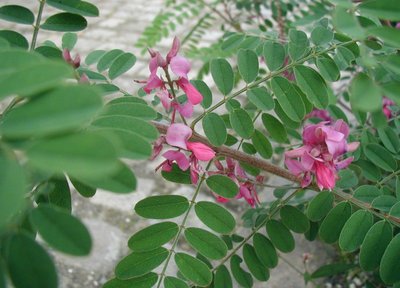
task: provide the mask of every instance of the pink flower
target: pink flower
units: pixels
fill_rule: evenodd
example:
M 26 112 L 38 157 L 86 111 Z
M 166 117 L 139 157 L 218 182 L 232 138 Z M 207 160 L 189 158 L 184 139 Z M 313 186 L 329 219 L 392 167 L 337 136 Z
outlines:
M 383 97 L 383 107 L 382 105 L 383 112 L 388 120 L 392 118 L 393 117 L 392 110 L 388 107 L 396 105 L 395 104 L 394 101 L 386 97 Z
M 72 58 L 69 49 L 65 48 L 63 51 L 62 55 L 64 60 L 68 63 L 75 68 L 75 69 L 80 67 L 80 63 L 81 61 L 80 56 L 78 53 L 73 60 Z
M 339 120 L 334 123 L 324 122 L 305 126 L 303 133 L 303 146 L 285 153 L 285 163 L 287 167 L 293 174 L 302 178 L 301 184 L 303 188 L 311 184 L 313 175 L 315 175 L 316 183 L 321 190 L 324 189 L 332 190 L 335 186 L 336 181 L 338 178 L 337 174 L 338 170 L 346 168 L 352 161 L 353 157 L 342 159 L 342 157 L 345 153 L 354 151 L 359 147 L 359 142 L 347 143 L 347 138 L 349 134 L 349 128 L 343 120 Z
M 400 29 L 400 22 L 397 22 L 396 26 L 395 27 L 395 28 Z
M 166 136 L 166 141 L 169 145 L 178 147 L 190 151 L 194 154 L 195 158 L 201 161 L 208 161 L 215 157 L 215 152 L 211 148 L 206 145 L 199 142 L 190 142 L 188 141 L 192 134 L 192 130 L 187 126 L 183 124 L 179 123 L 175 123 L 170 126 L 167 131 Z

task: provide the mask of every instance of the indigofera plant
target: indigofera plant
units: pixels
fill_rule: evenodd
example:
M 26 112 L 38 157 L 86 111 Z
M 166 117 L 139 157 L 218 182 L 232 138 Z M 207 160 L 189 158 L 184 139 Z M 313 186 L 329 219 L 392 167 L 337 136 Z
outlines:
M 152 195 L 137 202 L 134 212 L 141 217 L 160 221 L 134 233 L 127 242 L 131 252 L 116 265 L 114 278 L 104 284 L 105 288 L 134 287 L 138 288 L 163 287 L 252 287 L 255 283 L 268 281 L 279 261 L 287 261 L 283 254 L 293 251 L 297 245 L 293 233 L 303 234 L 306 239 L 335 245 L 344 256 L 313 271 L 308 270 L 309 255 L 304 255 L 304 269 L 294 268 L 304 277 L 305 283 L 353 271 L 353 275 L 364 275 L 365 286 L 383 287 L 400 285 L 400 235 L 400 183 L 399 156 L 400 30 L 400 6 L 396 0 L 262 1 L 167 1 L 167 9 L 177 8 L 173 13 L 161 13 L 145 31 L 137 46 L 149 46 L 149 75 L 147 79 L 134 79 L 138 92 L 133 95 L 118 87 L 114 80 L 132 68 L 136 61 L 134 54 L 117 49 L 92 51 L 84 58 L 78 51 L 76 32 L 86 28 L 86 17 L 99 16 L 96 5 L 81 0 L 67 1 L 39 0 L 37 15 L 21 5 L 0 6 L 0 18 L 24 25 L 34 25 L 31 42 L 16 31 L 0 30 L 0 98 L 4 104 L 0 121 L 0 287 L 33 288 L 58 287 L 57 273 L 53 262 L 43 243 L 61 252 L 82 257 L 90 253 L 92 244 L 90 234 L 84 224 L 72 214 L 71 191 L 74 187 L 83 197 L 94 197 L 97 188 L 119 193 L 135 191 L 137 179 L 125 159 L 158 161 L 156 172 L 168 181 L 193 187 L 192 195 Z M 154 49 L 158 40 L 189 18 L 188 8 L 195 24 L 181 39 L 175 37 L 165 57 Z M 203 37 L 197 33 L 214 27 L 203 23 L 210 21 L 223 21 L 221 37 L 208 47 L 193 45 Z M 42 30 L 65 32 L 61 38 L 61 45 L 48 41 L 38 44 L 37 37 Z M 203 60 L 198 79 L 189 76 L 192 59 Z M 227 202 L 247 206 L 240 220 Z M 43 11 L 49 6 L 57 13 L 42 20 Z M 199 193 L 211 194 L 210 201 L 199 200 Z M 191 217 L 196 217 L 201 221 L 191 227 Z M 117 96 L 105 103 L 103 95 Z

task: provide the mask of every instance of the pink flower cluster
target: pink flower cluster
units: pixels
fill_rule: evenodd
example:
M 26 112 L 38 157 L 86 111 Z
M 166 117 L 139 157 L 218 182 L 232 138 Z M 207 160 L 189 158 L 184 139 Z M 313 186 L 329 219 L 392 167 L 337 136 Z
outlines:
M 339 120 L 333 123 L 323 122 L 316 124 L 304 126 L 303 135 L 303 146 L 285 153 L 285 163 L 287 167 L 293 174 L 302 178 L 301 185 L 305 187 L 311 184 L 314 174 L 316 183 L 321 190 L 324 189 L 332 190 L 335 186 L 336 181 L 338 178 L 337 173 L 340 169 L 344 169 L 353 161 L 354 157 L 343 159 L 345 153 L 354 151 L 359 147 L 359 142 L 347 143 L 347 138 L 349 134 L 349 127 L 343 120 Z
M 209 172 L 209 175 L 221 174 L 225 175 L 229 177 L 237 184 L 239 188 L 239 192 L 235 198 L 238 199 L 244 198 L 250 206 L 254 208 L 259 201 L 257 194 L 256 187 L 256 183 L 258 183 L 262 183 L 264 179 L 262 176 L 257 176 L 255 183 L 250 181 L 247 175 L 238 162 L 232 159 L 227 157 L 226 160 L 226 168 L 218 159 L 214 163 L 218 171 Z M 223 203 L 227 202 L 230 200 L 223 197 L 216 195 L 217 201 Z
M 178 54 L 180 47 L 180 43 L 179 39 L 175 37 L 172 46 L 165 59 L 161 56 L 160 52 L 149 49 L 149 51 L 151 58 L 149 65 L 150 74 L 143 89 L 148 95 L 155 89 L 157 89 L 156 96 L 160 99 L 163 106 L 167 111 L 173 110 L 173 121 L 176 110 L 184 117 L 191 117 L 193 113 L 193 106 L 199 104 L 203 99 L 203 97 L 197 89 L 192 85 L 188 79 L 188 74 L 191 68 L 190 62 L 185 58 L 179 55 Z M 187 97 L 187 101 L 184 105 L 180 104 L 168 90 L 165 83 L 171 84 L 175 83 L 177 87 L 183 90 Z M 157 74 L 159 68 L 165 71 L 166 82 L 162 77 Z M 168 68 L 170 68 L 173 73 L 177 78 L 176 80 L 169 79 L 169 72 Z
M 187 125 L 176 123 L 171 125 L 168 129 L 165 137 L 162 137 L 156 142 L 154 151 L 153 158 L 157 156 L 161 152 L 163 143 L 166 143 L 179 149 L 175 150 L 169 150 L 162 154 L 162 156 L 167 159 L 158 166 L 164 171 L 171 171 L 173 163 L 176 163 L 181 170 L 185 171 L 190 168 L 190 174 L 192 183 L 195 184 L 198 182 L 199 175 L 203 170 L 198 161 L 208 161 L 215 157 L 215 153 L 211 148 L 204 144 L 199 142 L 190 142 L 189 140 L 192 135 L 192 131 Z M 183 150 L 191 152 L 188 158 L 182 151 Z

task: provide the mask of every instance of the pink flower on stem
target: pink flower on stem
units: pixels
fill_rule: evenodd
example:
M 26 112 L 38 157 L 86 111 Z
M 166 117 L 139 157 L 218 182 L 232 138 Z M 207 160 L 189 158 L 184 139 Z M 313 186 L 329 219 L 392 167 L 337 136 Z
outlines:
M 64 60 L 76 69 L 80 67 L 80 62 L 81 60 L 79 54 L 76 55 L 74 59 L 72 59 L 69 49 L 65 48 L 63 51 L 62 55 Z
M 157 140 L 154 146 L 153 155 L 158 155 L 162 148 L 163 143 L 166 143 L 172 146 L 179 148 L 178 150 L 168 150 L 162 155 L 167 159 L 159 166 L 165 171 L 171 171 L 173 163 L 176 163 L 181 170 L 185 171 L 190 168 L 191 179 L 193 184 L 197 183 L 199 175 L 202 171 L 199 161 L 208 161 L 215 157 L 215 153 L 211 148 L 204 144 L 199 142 L 190 142 L 189 140 L 192 135 L 192 131 L 188 126 L 178 123 L 174 123 L 168 129 L 165 138 Z M 189 157 L 184 154 L 181 150 L 186 150 L 192 153 Z
M 339 120 L 334 123 L 322 122 L 314 125 L 307 125 L 303 131 L 303 146 L 285 153 L 285 163 L 287 167 L 293 174 L 302 178 L 301 185 L 305 187 L 311 184 L 314 174 L 316 183 L 321 190 L 325 189 L 332 190 L 335 186 L 337 178 L 338 180 L 337 172 L 345 168 L 353 161 L 353 157 L 342 159 L 345 153 L 354 151 L 359 147 L 359 142 L 347 143 L 347 138 L 349 134 L 349 127 L 343 120 Z
M 149 65 L 150 74 L 143 89 L 148 94 L 155 89 L 160 89 L 156 95 L 160 98 L 163 105 L 167 111 L 172 107 L 174 111 L 178 111 L 183 117 L 191 117 L 193 112 L 193 106 L 198 104 L 202 101 L 203 97 L 199 91 L 192 85 L 188 79 L 188 74 L 191 68 L 190 62 L 185 58 L 179 55 L 178 54 L 180 47 L 179 39 L 175 37 L 171 48 L 167 55 L 166 59 L 163 58 L 159 52 L 149 49 L 149 51 L 151 58 Z M 187 103 L 182 105 L 172 96 L 170 94 L 167 89 L 163 80 L 157 74 L 158 68 L 162 68 L 166 74 L 167 79 L 170 80 L 168 74 L 169 67 L 173 73 L 178 79 L 171 81 L 176 83 L 179 88 L 187 95 Z
M 216 160 L 214 163 L 218 171 L 209 172 L 209 175 L 222 174 L 227 176 L 231 178 L 239 187 L 239 191 L 235 198 L 235 199 L 239 199 L 244 198 L 249 205 L 254 208 L 259 201 L 257 194 L 256 187 L 254 181 L 250 181 L 248 177 L 238 162 L 230 158 L 226 158 L 226 169 L 220 161 Z M 216 195 L 217 201 L 221 203 L 225 203 L 229 201 L 229 199 Z M 256 183 L 262 183 L 264 179 L 260 175 L 256 179 Z

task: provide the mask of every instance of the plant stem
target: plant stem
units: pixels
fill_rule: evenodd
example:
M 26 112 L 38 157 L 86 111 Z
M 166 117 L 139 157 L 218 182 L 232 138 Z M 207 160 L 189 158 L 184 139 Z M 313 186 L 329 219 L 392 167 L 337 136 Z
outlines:
M 238 91 L 227 97 L 226 97 L 216 104 L 210 108 L 204 113 L 195 118 L 191 124 L 192 130 L 198 122 L 204 118 L 206 114 L 215 110 L 231 99 L 235 98 L 248 90 L 258 86 L 259 85 L 284 72 L 311 59 L 335 49 L 338 47 L 348 45 L 357 41 L 349 41 L 336 45 L 334 45 L 328 48 L 321 51 L 312 53 L 303 58 L 291 63 L 280 69 L 270 73 L 269 75 L 256 81 L 251 84 L 247 85 Z
M 39 4 L 39 9 L 35 25 L 34 24 L 34 29 L 31 44 L 30 51 L 33 51 L 35 48 L 40 27 L 41 19 L 46 0 L 39 0 L 40 6 Z
M 216 270 L 227 261 L 245 244 L 269 221 L 276 213 L 278 213 L 282 206 L 283 206 L 289 202 L 297 193 L 303 190 L 304 189 L 298 189 L 295 191 L 277 205 L 274 210 L 272 210 L 269 216 L 263 221 L 241 242 L 226 256 L 220 261 L 218 265 L 213 268 L 212 271 L 213 272 Z
M 396 171 L 392 173 L 386 177 L 381 180 L 382 181 L 377 182 L 377 185 L 381 186 L 382 185 L 387 182 L 394 177 L 400 174 L 400 170 Z
M 195 201 L 200 191 L 201 186 L 205 179 L 205 172 L 201 177 L 198 184 L 195 192 L 190 202 L 190 205 L 182 221 L 177 234 L 172 245 L 165 263 L 161 273 L 160 278 L 157 285 L 157 288 L 158 288 L 162 287 L 160 286 L 165 275 L 166 270 L 173 254 L 183 230 L 189 215 L 195 203 Z M 206 168 L 207 170 L 212 162 L 210 161 Z

